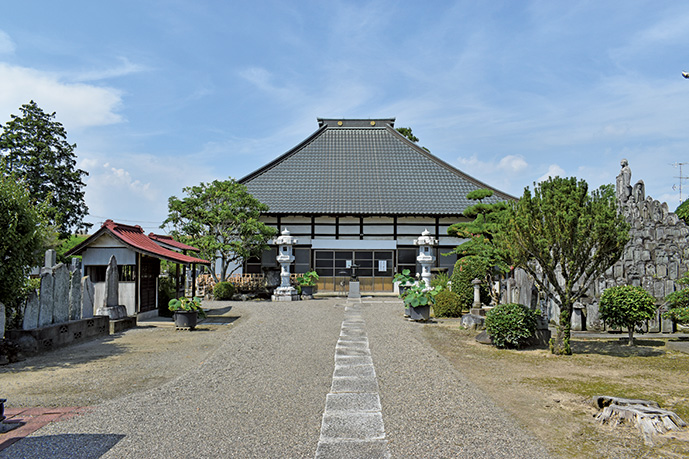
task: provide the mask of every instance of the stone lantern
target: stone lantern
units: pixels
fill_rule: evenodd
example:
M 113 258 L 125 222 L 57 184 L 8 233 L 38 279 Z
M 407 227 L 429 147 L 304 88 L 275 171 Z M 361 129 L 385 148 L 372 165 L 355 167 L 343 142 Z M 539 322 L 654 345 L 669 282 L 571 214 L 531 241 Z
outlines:
M 276 258 L 281 267 L 281 283 L 279 287 L 275 289 L 271 298 L 274 301 L 294 301 L 299 299 L 298 291 L 290 284 L 290 265 L 295 259 L 292 246 L 298 242 L 297 239 L 291 236 L 289 231 L 285 228 L 279 237 L 275 239 L 275 244 L 278 245 L 278 254 Z
M 430 287 L 431 283 L 431 267 L 436 258 L 432 253 L 432 247 L 437 244 L 437 240 L 433 237 L 427 229 L 425 229 L 419 238 L 414 240 L 414 245 L 419 246 L 419 253 L 417 257 L 417 262 L 421 265 L 422 269 L 421 276 L 427 287 Z

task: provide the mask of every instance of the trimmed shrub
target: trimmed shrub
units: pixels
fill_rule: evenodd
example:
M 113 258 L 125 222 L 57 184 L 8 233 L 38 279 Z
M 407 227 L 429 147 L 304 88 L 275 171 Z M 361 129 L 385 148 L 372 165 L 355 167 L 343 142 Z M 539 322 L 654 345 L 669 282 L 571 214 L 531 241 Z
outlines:
M 486 316 L 485 323 L 486 329 L 496 347 L 501 348 L 519 348 L 525 346 L 531 337 L 535 335 L 537 324 L 537 316 L 536 312 L 521 304 L 511 303 L 499 305 L 490 310 Z
M 476 278 L 485 280 L 488 269 L 485 259 L 475 256 L 468 256 L 460 259 L 456 262 L 451 279 L 451 290 L 459 296 L 461 305 L 465 309 L 471 308 L 473 304 L 474 298 L 472 281 Z M 490 304 L 490 297 L 488 287 L 484 282 L 480 287 L 480 296 L 482 304 Z
M 219 301 L 226 300 L 231 300 L 235 292 L 235 286 L 228 282 L 219 282 L 215 284 L 213 291 L 213 295 L 214 299 Z
M 455 293 L 445 288 L 438 293 L 435 297 L 435 303 L 433 307 L 434 315 L 437 317 L 460 317 L 462 314 L 462 307 L 459 296 Z
M 646 290 L 639 286 L 622 285 L 610 287 L 603 292 L 599 304 L 599 309 L 600 317 L 609 325 L 613 327 L 627 327 L 629 336 L 629 346 L 633 345 L 633 333 L 635 328 L 639 328 L 648 320 L 652 319 L 657 314 L 657 308 L 655 304 L 655 298 L 649 294 Z

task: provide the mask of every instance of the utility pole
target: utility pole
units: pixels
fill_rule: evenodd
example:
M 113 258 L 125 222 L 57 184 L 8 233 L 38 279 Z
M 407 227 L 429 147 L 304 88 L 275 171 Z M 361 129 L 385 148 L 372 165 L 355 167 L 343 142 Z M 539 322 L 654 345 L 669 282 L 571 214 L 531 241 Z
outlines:
M 682 170 L 682 166 L 687 164 L 689 163 L 683 162 L 677 162 L 672 164 L 675 168 L 679 167 L 679 176 L 674 176 L 674 178 L 678 178 L 679 180 L 679 185 L 677 188 L 677 185 L 673 185 L 673 190 L 675 190 L 679 188 L 679 200 L 680 204 L 683 202 L 682 197 L 682 184 L 683 180 L 685 180 L 689 178 L 689 177 L 685 176 L 683 176 Z

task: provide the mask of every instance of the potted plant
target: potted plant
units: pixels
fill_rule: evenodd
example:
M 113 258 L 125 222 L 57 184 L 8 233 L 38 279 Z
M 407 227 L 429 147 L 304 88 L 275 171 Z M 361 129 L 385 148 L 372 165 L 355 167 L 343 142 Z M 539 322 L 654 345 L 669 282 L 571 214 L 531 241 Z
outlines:
M 441 287 L 427 287 L 425 283 L 421 281 L 421 283 L 408 288 L 405 293 L 404 298 L 405 305 L 409 306 L 411 320 L 426 321 L 430 318 L 430 308 L 433 303 L 434 305 L 435 297 L 442 289 Z
M 314 271 L 308 271 L 296 279 L 297 285 L 300 290 L 302 295 L 310 296 L 314 293 L 314 288 L 320 276 Z
M 173 317 L 175 322 L 176 328 L 193 330 L 197 323 L 198 318 L 202 319 L 206 317 L 206 313 L 201 307 L 201 299 L 197 297 L 191 298 L 181 297 L 181 298 L 169 300 L 168 309 L 173 312 Z
M 408 269 L 404 269 L 401 273 L 397 273 L 393 278 L 393 282 L 399 283 L 398 287 L 399 291 L 399 297 L 403 299 L 408 288 L 415 284 L 415 278 L 411 276 L 411 271 Z M 411 309 L 405 300 L 405 308 L 404 317 L 410 317 L 411 313 Z

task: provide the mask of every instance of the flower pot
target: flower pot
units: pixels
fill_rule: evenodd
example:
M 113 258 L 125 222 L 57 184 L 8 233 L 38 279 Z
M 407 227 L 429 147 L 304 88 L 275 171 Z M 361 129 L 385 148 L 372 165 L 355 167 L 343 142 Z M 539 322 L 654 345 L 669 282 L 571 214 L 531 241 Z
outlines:
M 197 311 L 176 311 L 173 315 L 175 325 L 177 329 L 186 329 L 193 330 L 197 323 L 198 315 Z
M 312 296 L 314 287 L 312 286 L 301 285 L 301 294 L 305 296 Z
M 430 305 L 424 305 L 426 306 L 411 307 L 411 312 L 410 316 L 412 320 L 416 320 L 425 321 L 429 320 L 430 316 Z
M 410 305 L 406 303 L 405 302 L 404 317 L 410 317 L 411 315 L 411 309 L 412 309 Z

